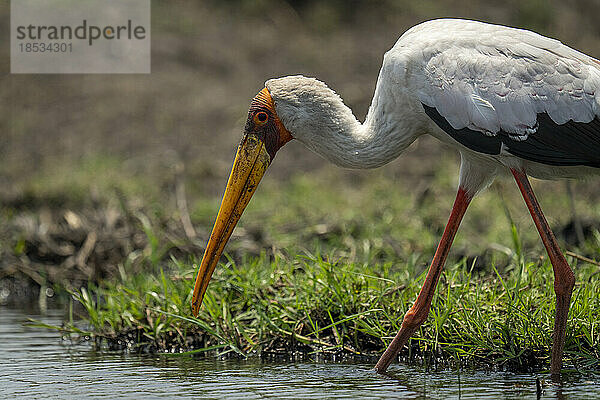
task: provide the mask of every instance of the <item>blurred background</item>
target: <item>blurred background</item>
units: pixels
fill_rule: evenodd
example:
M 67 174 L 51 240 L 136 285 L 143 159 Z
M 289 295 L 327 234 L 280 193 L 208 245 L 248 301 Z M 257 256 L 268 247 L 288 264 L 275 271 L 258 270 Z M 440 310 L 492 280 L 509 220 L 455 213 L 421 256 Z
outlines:
M 251 100 L 268 78 L 297 74 L 318 77 L 339 93 L 361 121 L 367 113 L 383 55 L 406 29 L 425 20 L 443 17 L 460 17 L 530 29 L 555 38 L 596 58 L 600 57 L 600 3 L 596 0 L 507 0 L 499 3 L 476 0 L 299 1 L 262 0 L 216 1 L 152 1 L 152 74 L 145 75 L 10 75 L 8 27 L 11 19 L 8 1 L 0 3 L 0 22 L 4 28 L 0 37 L 0 210 L 0 302 L 35 295 L 38 288 L 104 278 L 116 272 L 136 252 L 165 244 L 163 256 L 200 257 L 217 208 Z M 424 266 L 434 250 L 454 197 L 458 170 L 458 155 L 431 138 L 421 138 L 401 158 L 376 171 L 349 171 L 336 168 L 293 141 L 279 152 L 235 235 L 238 240 L 230 246 L 230 254 L 288 253 L 319 248 L 325 253 L 353 261 L 403 260 L 420 253 Z M 512 182 L 498 182 L 475 203 L 463 226 L 453 257 L 471 257 L 486 261 L 501 259 L 512 246 L 510 219 L 515 221 L 533 254 L 543 254 L 529 217 Z M 572 183 L 573 197 L 569 197 L 564 182 L 536 183 L 541 201 L 566 246 L 583 246 L 581 240 L 597 237 L 600 191 L 597 180 Z M 156 244 L 147 233 L 148 226 L 156 229 Z M 583 220 L 577 235 L 574 220 Z

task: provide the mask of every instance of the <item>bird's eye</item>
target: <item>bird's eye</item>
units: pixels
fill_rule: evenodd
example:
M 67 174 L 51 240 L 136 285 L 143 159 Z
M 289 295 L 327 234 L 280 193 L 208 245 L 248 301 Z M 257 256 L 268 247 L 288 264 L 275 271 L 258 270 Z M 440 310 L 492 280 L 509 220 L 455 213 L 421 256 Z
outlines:
M 254 118 L 254 122 L 257 124 L 261 125 L 265 123 L 268 119 L 268 115 L 266 112 L 262 112 L 262 111 L 255 114 Z

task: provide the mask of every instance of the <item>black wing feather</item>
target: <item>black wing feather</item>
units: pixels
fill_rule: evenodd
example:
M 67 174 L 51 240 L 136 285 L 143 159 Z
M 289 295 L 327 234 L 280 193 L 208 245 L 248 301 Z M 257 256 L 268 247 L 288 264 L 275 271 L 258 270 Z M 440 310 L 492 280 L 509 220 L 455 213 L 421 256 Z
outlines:
M 496 155 L 500 154 L 502 142 L 498 136 L 487 136 L 482 133 L 466 128 L 460 129 L 458 130 L 454 129 L 444 117 L 440 115 L 436 108 L 422 104 L 427 115 L 444 131 L 454 138 L 458 142 L 472 150 L 485 154 Z
M 503 144 L 505 150 L 514 155 L 524 159 L 554 166 L 587 166 L 600 168 L 600 119 L 596 118 L 588 123 L 570 121 L 561 125 L 555 123 L 545 112 L 537 115 L 538 130 L 523 141 L 512 140 L 507 133 L 503 131 L 498 132 L 496 136 L 487 136 L 480 132 L 466 128 L 455 130 L 442 115 L 434 108 L 423 104 L 426 114 L 445 132 L 461 144 L 475 151 L 486 154 L 499 155 Z

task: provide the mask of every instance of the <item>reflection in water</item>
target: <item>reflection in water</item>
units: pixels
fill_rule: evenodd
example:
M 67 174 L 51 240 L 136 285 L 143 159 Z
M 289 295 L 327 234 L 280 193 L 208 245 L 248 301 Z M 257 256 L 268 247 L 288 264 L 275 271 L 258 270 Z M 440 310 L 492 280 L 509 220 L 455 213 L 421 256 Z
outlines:
M 199 360 L 186 356 L 137 356 L 94 351 L 87 345 L 64 346 L 55 332 L 24 327 L 28 314 L 0 307 L 0 398 L 129 398 L 182 397 L 210 399 L 227 398 L 269 399 L 358 398 L 362 399 L 407 398 L 461 399 L 500 398 L 507 399 L 536 398 L 536 375 L 502 373 L 441 371 L 427 372 L 402 365 L 394 365 L 387 376 L 374 374 L 371 364 L 263 363 L 259 361 L 223 361 Z M 543 392 L 541 398 L 600 398 L 600 375 L 570 374 L 560 388 L 550 382 L 547 376 L 540 376 Z M 62 320 L 62 313 L 52 312 L 43 317 L 35 316 L 45 322 L 56 324 Z

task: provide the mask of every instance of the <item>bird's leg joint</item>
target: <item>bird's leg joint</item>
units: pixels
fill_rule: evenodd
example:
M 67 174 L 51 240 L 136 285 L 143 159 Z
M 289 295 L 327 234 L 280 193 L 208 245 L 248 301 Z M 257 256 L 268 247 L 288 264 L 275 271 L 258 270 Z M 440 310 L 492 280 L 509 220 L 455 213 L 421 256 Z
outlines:
M 428 316 L 430 307 L 426 306 L 422 308 L 420 308 L 413 306 L 405 315 L 402 323 L 402 327 L 410 331 L 414 331 L 420 327 L 424 323 Z
M 567 263 L 565 262 L 564 268 L 559 272 L 555 274 L 554 286 L 554 290 L 557 296 L 570 296 L 573 290 L 575 284 L 575 280 L 573 272 Z

